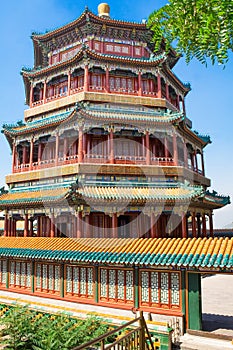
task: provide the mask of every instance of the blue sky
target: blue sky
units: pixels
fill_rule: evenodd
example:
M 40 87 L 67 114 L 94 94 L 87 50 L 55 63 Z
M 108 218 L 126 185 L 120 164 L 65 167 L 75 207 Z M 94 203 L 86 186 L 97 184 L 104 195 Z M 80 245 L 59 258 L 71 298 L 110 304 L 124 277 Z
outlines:
M 42 32 L 61 26 L 77 18 L 83 11 L 86 5 L 96 14 L 99 2 L 95 0 L 20 0 L 2 1 L 0 16 L 1 42 L 0 69 L 1 74 L 0 95 L 1 126 L 5 121 L 9 123 L 23 119 L 23 112 L 26 107 L 24 103 L 25 99 L 23 82 L 20 73 L 22 66 L 33 67 L 33 48 L 30 36 L 33 31 Z M 193 122 L 193 127 L 201 133 L 210 135 L 213 143 L 206 147 L 205 153 L 206 163 L 206 175 L 212 179 L 212 188 L 223 194 L 230 195 L 233 201 L 233 164 L 232 160 L 233 144 L 233 90 L 232 86 L 233 80 L 233 54 L 224 71 L 221 66 L 210 66 L 206 68 L 195 60 L 187 66 L 182 58 L 173 71 L 184 81 L 191 82 L 192 90 L 186 98 L 187 115 Z M 148 17 L 153 10 L 163 5 L 165 1 L 160 0 L 134 1 L 125 0 L 121 1 L 110 0 L 111 18 L 138 21 Z M 3 135 L 0 135 L 1 164 L 0 171 L 0 186 L 4 185 L 4 176 L 11 172 L 11 166 L 10 149 Z M 223 209 L 214 212 L 215 227 L 222 227 L 233 222 L 232 204 Z

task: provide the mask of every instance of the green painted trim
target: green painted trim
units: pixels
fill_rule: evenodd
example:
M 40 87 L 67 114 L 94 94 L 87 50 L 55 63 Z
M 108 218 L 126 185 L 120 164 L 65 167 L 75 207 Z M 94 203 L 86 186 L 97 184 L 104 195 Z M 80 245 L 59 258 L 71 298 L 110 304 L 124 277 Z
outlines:
M 188 273 L 188 324 L 188 328 L 194 330 L 201 330 L 202 328 L 202 317 L 201 296 L 201 274 L 195 273 Z
M 10 270 L 10 266 L 9 262 L 10 262 L 8 258 L 6 261 L 6 288 L 9 289 L 9 278 Z
M 100 267 L 96 266 L 94 268 L 95 283 L 94 298 L 95 302 L 98 303 L 99 301 L 99 268 Z
M 35 293 L 35 262 L 32 262 L 31 272 L 32 270 L 31 277 L 31 292 L 34 293 Z
M 186 306 L 186 273 L 185 271 L 181 271 L 181 291 L 182 305 L 183 321 L 184 332 L 186 332 L 186 311 L 187 313 Z
M 134 306 L 137 310 L 139 307 L 139 268 L 136 266 L 135 265 L 134 272 L 134 295 L 135 293 L 134 298 Z
M 61 264 L 60 267 L 60 297 L 63 298 L 64 298 L 64 264 Z

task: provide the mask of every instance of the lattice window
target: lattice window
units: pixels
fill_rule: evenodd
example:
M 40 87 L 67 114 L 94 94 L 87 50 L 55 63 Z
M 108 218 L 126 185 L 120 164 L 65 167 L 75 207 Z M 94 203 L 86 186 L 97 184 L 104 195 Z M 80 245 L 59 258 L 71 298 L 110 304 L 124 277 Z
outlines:
M 109 270 L 109 298 L 115 298 L 116 292 L 116 270 Z
M 100 280 L 101 278 L 101 284 L 100 293 L 101 297 L 107 297 L 107 270 L 105 269 L 101 269 Z
M 158 303 L 159 301 L 159 274 L 156 272 L 151 272 L 151 302 L 154 303 Z
M 31 263 L 27 263 L 26 266 L 27 271 L 26 272 L 26 287 L 31 287 L 31 278 L 32 272 Z
M 124 271 L 118 270 L 118 289 L 117 291 L 118 299 L 124 299 Z
M 23 262 L 21 264 L 21 280 L 20 284 L 21 286 L 25 286 L 26 284 L 26 264 L 27 263 Z
M 93 292 L 94 288 L 93 287 L 94 281 L 93 268 L 82 267 L 70 266 L 66 266 L 66 293 L 69 293 L 74 295 L 90 297 L 93 296 Z
M 48 270 L 47 272 L 48 268 L 48 265 L 44 264 L 42 266 L 42 289 L 47 289 L 47 276 Z
M 114 51 L 118 53 L 121 53 L 121 47 L 117 45 L 115 46 L 114 47 Z
M 141 56 L 141 48 L 135 48 L 135 54 L 139 56 L 140 54 Z
M 49 290 L 53 290 L 54 278 L 53 269 L 53 265 L 49 265 L 48 268 L 49 271 L 47 272 L 49 273 L 48 278 L 48 288 Z
M 128 90 L 131 90 L 132 92 L 133 88 L 133 83 L 132 79 L 128 79 L 127 81 L 128 85 Z
M 141 300 L 144 302 L 149 302 L 149 272 L 142 272 L 141 275 Z
M 180 307 L 180 273 L 176 272 L 167 272 L 145 271 L 141 271 L 140 274 L 141 291 L 140 298 L 142 305 L 154 306 L 159 307 L 176 308 Z
M 120 90 L 121 86 L 121 79 L 120 78 L 116 78 L 115 81 L 117 91 L 118 90 Z
M 85 295 L 86 293 L 86 268 L 81 268 L 80 271 L 80 294 L 81 294 Z
M 0 281 L 2 284 L 6 284 L 6 280 L 7 268 L 7 261 L 5 260 L 0 260 L 1 264 L 0 265 Z
M 15 262 L 12 262 L 11 260 L 10 265 L 10 284 L 13 285 L 15 284 Z
M 126 271 L 126 300 L 133 300 L 133 294 L 134 296 L 133 289 L 134 285 L 133 284 L 133 271 Z
M 87 268 L 87 293 L 88 295 L 92 295 L 93 293 L 93 269 L 91 268 Z
M 169 286 L 168 273 L 161 273 L 161 303 L 168 304 L 169 302 Z
M 66 266 L 66 292 L 71 293 L 72 291 L 72 267 L 68 266 Z
M 124 53 L 128 54 L 129 52 L 129 47 L 125 46 L 123 46 L 122 49 L 122 53 Z
M 79 268 L 77 267 L 73 267 L 73 293 L 78 294 L 79 290 Z
M 121 85 L 124 92 L 125 89 L 125 92 L 127 88 L 126 79 L 124 78 L 121 79 Z
M 36 269 L 36 288 L 39 289 L 41 288 L 41 274 L 42 270 L 41 268 L 41 264 L 37 264 Z
M 95 50 L 100 50 L 100 44 L 99 43 L 95 43 L 94 46 Z
M 115 79 L 112 77 L 110 77 L 109 82 L 110 86 L 110 90 L 114 90 L 115 86 Z
M 171 273 L 171 304 L 175 305 L 179 305 L 180 303 L 180 288 L 179 273 Z
M 113 52 L 113 45 L 106 45 L 106 51 Z
M 119 303 L 129 303 L 133 304 L 134 294 L 134 285 L 133 270 L 105 269 L 100 269 L 100 301 L 102 298 L 105 303 L 107 301 L 111 302 L 117 299 Z

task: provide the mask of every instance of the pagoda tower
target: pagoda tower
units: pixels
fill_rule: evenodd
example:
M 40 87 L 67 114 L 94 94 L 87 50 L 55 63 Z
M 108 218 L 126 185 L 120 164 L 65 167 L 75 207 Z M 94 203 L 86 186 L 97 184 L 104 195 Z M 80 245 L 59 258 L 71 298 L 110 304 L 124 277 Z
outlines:
M 23 68 L 21 72 L 25 86 L 26 102 L 29 107 L 24 113 L 24 120 L 14 125 L 4 125 L 3 130 L 12 151 L 12 174 L 5 176 L 9 190 L 0 196 L 0 207 L 5 213 L 4 236 L 0 238 L 0 288 L 25 293 L 123 309 L 141 309 L 169 317 L 175 315 L 181 319 L 188 314 L 185 297 L 190 294 L 186 274 L 190 283 L 200 289 L 200 280 L 198 274 L 188 272 L 197 250 L 208 252 L 209 245 L 218 243 L 213 238 L 213 210 L 229 204 L 229 198 L 207 191 L 211 181 L 205 175 L 204 148 L 211 142 L 209 136 L 203 136 L 192 130 L 192 122 L 188 119 L 185 108 L 185 99 L 190 90 L 190 85 L 183 83 L 172 71 L 179 58 L 172 48 L 167 54 L 161 45 L 159 52 L 153 53 L 152 34 L 144 23 L 127 22 L 111 19 L 109 5 L 100 3 L 97 16 L 86 8 L 79 18 L 64 26 L 44 34 L 33 33 L 32 38 L 34 49 L 34 67 L 30 69 Z M 187 326 L 200 329 L 198 316 L 190 321 L 187 315 Z M 24 221 L 24 236 L 19 238 L 17 227 L 18 221 Z

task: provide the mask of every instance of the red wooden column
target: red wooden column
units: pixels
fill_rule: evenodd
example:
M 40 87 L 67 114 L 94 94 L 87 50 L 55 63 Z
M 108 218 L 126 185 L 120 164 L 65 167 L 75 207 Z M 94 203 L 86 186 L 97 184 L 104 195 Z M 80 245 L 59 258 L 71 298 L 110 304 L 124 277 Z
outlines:
M 202 215 L 202 237 L 206 237 L 207 236 L 206 225 L 206 217 L 204 212 Z
M 113 129 L 112 126 L 109 130 L 108 139 L 109 155 L 109 158 L 110 164 L 114 164 L 115 161 L 114 160 L 115 155 L 114 154 L 114 136 Z
M 138 96 L 142 96 L 142 75 L 140 71 L 139 70 L 138 77 Z
M 89 214 L 85 216 L 85 225 L 86 229 L 85 232 L 86 230 L 85 234 L 86 233 L 85 237 L 89 238 L 91 237 L 90 222 L 90 214 Z
M 202 170 L 202 175 L 205 176 L 205 168 L 204 159 L 204 155 L 202 151 L 201 156 Z
M 188 152 L 186 144 L 186 143 L 185 141 L 183 145 L 184 153 L 184 165 L 187 169 L 188 167 Z
M 182 102 L 182 106 L 184 115 L 186 114 L 186 111 L 184 98 L 183 96 Z
M 4 224 L 4 237 L 7 237 L 8 235 L 8 228 L 9 224 L 8 213 L 5 213 Z
M 23 165 L 25 165 L 27 160 L 26 157 L 27 159 L 27 148 L 24 144 L 23 149 L 23 154 L 22 161 Z
M 82 234 L 82 212 L 78 212 L 77 217 L 77 238 L 81 238 Z
M 71 86 L 71 73 L 69 70 L 68 75 L 67 90 L 67 95 L 70 96 Z
M 170 101 L 169 90 L 169 86 L 167 82 L 166 83 L 166 98 L 169 102 Z
M 197 154 L 196 150 L 195 150 L 193 155 L 194 157 L 194 171 L 197 171 L 198 169 Z
M 177 107 L 179 111 L 180 109 L 180 97 L 178 93 L 177 95 Z
M 33 220 L 31 217 L 29 221 L 30 221 L 30 229 L 29 236 L 32 237 L 33 237 Z
M 187 238 L 187 222 L 186 213 L 184 213 L 186 212 L 182 213 L 182 238 Z
M 41 235 L 41 218 L 39 215 L 37 218 L 37 237 L 40 237 Z
M 47 83 L 45 80 L 44 84 L 43 93 L 43 104 L 46 103 L 46 99 L 47 87 Z
M 150 153 L 150 143 L 149 132 L 147 129 L 146 134 L 145 140 L 146 142 L 146 165 L 150 165 L 151 164 Z
M 57 132 L 56 136 L 55 147 L 55 164 L 57 167 L 58 163 L 59 151 L 59 135 Z
M 164 137 L 164 144 L 165 158 L 169 158 L 168 142 L 168 137 L 166 134 Z
M 175 165 L 178 165 L 178 154 L 177 141 L 177 137 L 175 133 L 173 133 L 173 160 Z
M 79 163 L 82 163 L 83 161 L 83 128 L 81 125 L 79 128 L 79 132 L 78 147 L 78 159 Z
M 105 90 L 108 94 L 110 90 L 109 79 L 109 69 L 107 66 L 106 68 L 105 83 Z
M 30 95 L 29 106 L 31 109 L 33 102 L 33 92 L 34 88 L 32 83 L 31 82 L 30 89 Z
M 67 139 L 68 138 L 64 137 L 63 150 L 63 157 L 64 163 L 66 161 L 67 153 Z
M 157 75 L 157 96 L 158 98 L 162 98 L 162 94 L 161 81 L 161 77 L 159 73 Z
M 194 211 L 192 214 L 192 237 L 196 237 L 197 235 L 196 220 L 196 214 Z
M 85 159 L 87 154 L 87 134 L 85 133 L 83 133 L 83 159 Z
M 84 72 L 84 92 L 88 92 L 89 90 L 89 76 L 88 65 L 85 65 Z
M 28 220 L 29 222 L 28 218 L 28 214 L 25 214 L 24 221 L 24 237 L 28 237 L 28 230 L 29 232 L 28 227 Z
M 31 139 L 30 146 L 30 154 L 29 165 L 29 169 L 32 170 L 33 164 L 33 160 L 34 146 L 34 141 L 35 140 Z
M 214 237 L 213 226 L 213 215 L 211 212 L 209 215 L 209 225 L 210 237 Z
M 14 141 L 13 145 L 12 154 L 12 172 L 13 174 L 15 169 L 16 163 L 16 145 Z
M 12 232 L 12 237 L 16 237 L 16 231 L 15 220 L 12 215 L 12 230 L 11 228 Z
M 42 143 L 40 142 L 38 146 L 38 165 L 40 165 L 42 154 Z
M 157 238 L 158 236 L 157 225 L 156 218 L 154 213 L 151 213 L 151 238 Z
M 118 236 L 118 229 L 117 220 L 118 222 L 117 217 L 117 213 L 113 213 L 112 216 L 112 238 L 117 238 Z
M 12 236 L 12 231 L 11 233 L 12 229 L 12 217 L 9 217 L 8 222 L 8 237 Z
M 54 219 L 54 215 L 55 214 L 51 213 L 50 218 L 50 226 L 51 228 L 50 233 L 50 237 L 53 238 L 55 237 L 55 226 Z

